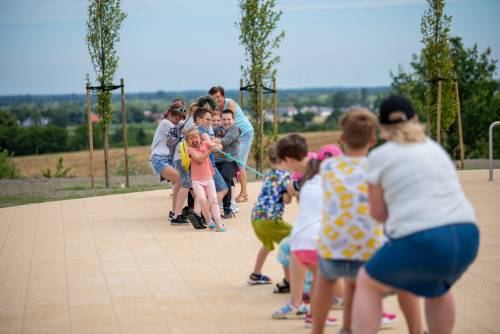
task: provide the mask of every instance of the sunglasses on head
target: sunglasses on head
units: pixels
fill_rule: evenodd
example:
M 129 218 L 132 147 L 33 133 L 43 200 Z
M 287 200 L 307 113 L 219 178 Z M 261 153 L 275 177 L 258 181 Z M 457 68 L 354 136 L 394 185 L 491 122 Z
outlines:
M 181 108 L 177 108 L 172 110 L 172 112 L 183 113 L 187 113 L 187 109 L 182 107 Z

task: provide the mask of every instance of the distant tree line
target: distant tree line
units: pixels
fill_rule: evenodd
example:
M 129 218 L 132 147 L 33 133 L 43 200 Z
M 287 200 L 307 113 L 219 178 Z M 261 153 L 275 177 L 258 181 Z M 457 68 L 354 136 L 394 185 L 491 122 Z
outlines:
M 61 127 L 51 124 L 44 126 L 36 126 L 22 127 L 18 124 L 16 119 L 12 114 L 5 111 L 0 111 L 0 150 L 5 150 L 11 155 L 16 156 L 53 153 L 84 150 L 88 149 L 88 132 L 87 125 L 83 124 L 71 129 Z M 147 145 L 152 141 L 152 134 L 148 134 L 143 125 L 133 124 L 128 127 L 128 140 L 130 146 Z M 110 137 L 110 147 L 121 147 L 123 139 L 122 135 L 121 128 L 117 128 Z M 94 148 L 98 149 L 103 147 L 102 137 L 98 131 L 98 125 L 93 123 L 93 136 Z

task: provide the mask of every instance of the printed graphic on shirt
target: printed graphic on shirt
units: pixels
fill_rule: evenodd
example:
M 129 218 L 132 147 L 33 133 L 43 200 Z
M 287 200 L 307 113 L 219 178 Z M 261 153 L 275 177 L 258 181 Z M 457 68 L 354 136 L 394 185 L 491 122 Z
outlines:
M 282 217 L 284 210 L 283 195 L 287 190 L 287 184 L 290 180 L 290 176 L 287 171 L 278 169 L 271 169 L 264 177 L 262 188 L 257 200 L 257 202 L 252 212 L 252 220 L 274 220 Z
M 383 231 L 381 225 L 372 219 L 369 212 L 367 177 L 367 158 L 352 159 L 348 157 L 337 157 L 326 160 L 322 165 L 321 172 L 323 187 L 323 204 L 322 227 L 320 233 L 318 248 L 321 257 L 331 259 L 368 260 L 384 241 Z

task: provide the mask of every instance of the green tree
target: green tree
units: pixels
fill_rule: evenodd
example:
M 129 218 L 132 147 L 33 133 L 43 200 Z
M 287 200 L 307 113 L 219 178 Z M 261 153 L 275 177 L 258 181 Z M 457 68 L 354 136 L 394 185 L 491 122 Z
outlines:
M 19 178 L 19 172 L 14 162 L 10 159 L 8 151 L 4 150 L 0 150 L 0 179 L 5 178 Z
M 86 41 L 94 69 L 97 75 L 97 80 L 101 87 L 112 85 L 119 58 L 116 51 L 116 46 L 119 41 L 119 31 L 126 15 L 121 9 L 121 0 L 89 0 L 88 7 L 87 35 Z M 100 123 L 103 134 L 105 165 L 105 174 L 106 186 L 108 189 L 110 185 L 109 174 L 109 140 L 108 138 L 109 126 L 112 120 L 114 111 L 111 106 L 111 90 L 99 90 L 97 94 L 97 107 L 96 109 L 100 116 Z
M 241 67 L 243 77 L 244 81 L 254 86 L 250 93 L 250 109 L 254 112 L 255 118 L 254 124 L 257 124 L 257 141 L 258 145 L 253 145 L 253 154 L 254 158 L 257 163 L 257 170 L 263 171 L 264 125 L 264 119 L 263 115 L 265 108 L 260 94 L 261 88 L 266 82 L 268 87 L 277 74 L 276 65 L 280 60 L 279 56 L 274 55 L 273 51 L 278 48 L 284 37 L 284 31 L 276 31 L 278 23 L 282 14 L 282 10 L 276 11 L 276 0 L 239 0 L 238 4 L 240 9 L 241 17 L 240 21 L 236 23 L 240 30 L 239 43 L 244 47 L 246 64 Z
M 88 125 L 84 124 L 86 125 L 81 125 L 76 128 L 74 132 L 70 137 L 68 141 L 68 148 L 70 151 L 89 150 L 88 144 L 89 140 L 88 139 Z M 98 126 L 93 122 L 93 132 L 92 130 L 93 138 L 93 144 L 94 148 L 98 149 L 103 148 L 103 137 L 99 134 L 98 130 Z
M 498 61 L 491 58 L 491 50 L 488 48 L 480 53 L 476 44 L 469 48 L 465 48 L 461 38 L 453 36 L 450 40 L 450 55 L 453 65 L 452 70 L 456 73 L 458 82 L 462 117 L 465 153 L 468 158 L 487 157 L 487 133 L 489 124 L 497 119 L 500 114 L 500 96 L 499 81 L 494 79 Z M 425 119 L 425 93 L 427 89 L 425 62 L 422 55 L 418 56 L 414 55 L 410 64 L 411 71 L 406 72 L 401 66 L 397 74 L 391 73 L 393 81 L 391 85 L 392 92 L 408 96 L 412 100 L 421 119 Z M 454 158 L 458 158 L 459 151 L 458 142 L 458 132 L 456 126 L 451 126 L 443 134 L 443 140 L 442 144 L 445 148 Z M 500 155 L 500 137 L 496 133 L 494 147 L 496 156 Z
M 422 43 L 424 44 L 422 55 L 426 72 L 425 76 L 429 82 L 429 87 L 426 91 L 426 119 L 431 128 L 431 133 L 437 136 L 436 131 L 437 127 L 438 89 L 438 81 L 441 81 L 442 86 L 441 95 L 441 106 L 440 127 L 441 131 L 446 131 L 455 122 L 456 116 L 456 111 L 454 99 L 454 89 L 452 80 L 452 63 L 450 55 L 449 37 L 450 31 L 451 17 L 444 13 L 445 0 L 427 0 L 429 7 L 425 12 L 421 22 Z M 436 138 L 439 143 L 442 138 Z
M 18 125 L 17 120 L 14 114 L 13 115 L 10 111 L 4 110 L 0 110 L 0 126 L 9 127 L 17 127 Z

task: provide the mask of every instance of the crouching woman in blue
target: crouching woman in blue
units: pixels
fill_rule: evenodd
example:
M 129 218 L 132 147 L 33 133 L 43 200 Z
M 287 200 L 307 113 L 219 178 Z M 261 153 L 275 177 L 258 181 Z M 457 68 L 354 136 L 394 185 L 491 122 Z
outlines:
M 182 119 L 184 119 L 186 110 L 181 102 L 174 102 L 168 108 L 164 115 L 165 118 L 160 122 L 154 134 L 151 150 L 150 163 L 152 169 L 157 178 L 161 181 L 171 181 L 174 185 L 172 201 L 172 208 L 175 208 L 176 196 L 180 187 L 180 176 L 176 169 L 173 167 L 172 158 L 168 147 L 167 146 L 167 139 L 172 128 L 179 124 Z M 173 213 L 169 213 L 170 217 Z
M 475 223 L 475 212 L 463 193 L 454 165 L 444 150 L 437 143 L 426 137 L 409 99 L 392 95 L 381 103 L 379 116 L 381 135 L 387 142 L 369 153 L 368 168 L 369 198 L 371 215 L 385 224 L 385 231 L 390 240 L 373 255 L 358 275 L 353 308 L 353 332 L 357 334 L 368 333 L 377 333 L 380 324 L 381 300 L 388 287 L 425 298 L 425 313 L 429 333 L 452 333 L 455 317 L 454 299 L 450 289 L 476 258 L 479 245 L 479 231 Z

